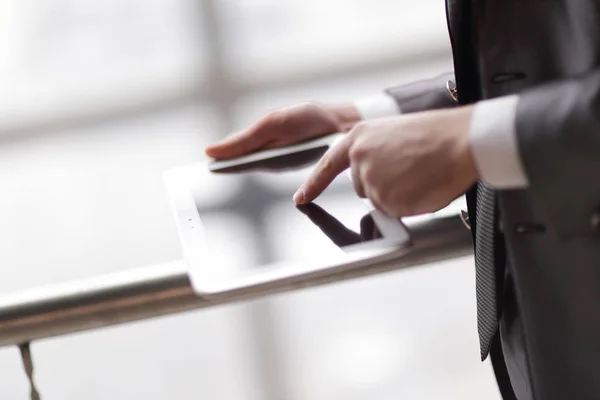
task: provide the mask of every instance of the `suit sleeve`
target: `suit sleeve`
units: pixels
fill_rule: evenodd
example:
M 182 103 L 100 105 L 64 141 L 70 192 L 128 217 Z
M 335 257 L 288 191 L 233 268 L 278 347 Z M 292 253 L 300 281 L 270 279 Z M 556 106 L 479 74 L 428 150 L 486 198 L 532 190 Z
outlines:
M 529 192 L 535 201 L 545 212 L 549 220 L 561 234 L 581 234 L 597 230 L 600 224 L 598 209 L 600 205 L 600 68 L 580 78 L 554 82 L 521 92 L 515 115 L 515 126 L 517 145 L 521 161 L 529 182 Z
M 393 98 L 402 112 L 407 113 L 423 111 L 434 109 L 447 108 L 456 106 L 457 104 L 450 93 L 447 88 L 447 82 L 455 82 L 454 72 L 448 72 L 429 79 L 417 81 L 410 83 L 396 86 L 386 89 L 385 92 Z

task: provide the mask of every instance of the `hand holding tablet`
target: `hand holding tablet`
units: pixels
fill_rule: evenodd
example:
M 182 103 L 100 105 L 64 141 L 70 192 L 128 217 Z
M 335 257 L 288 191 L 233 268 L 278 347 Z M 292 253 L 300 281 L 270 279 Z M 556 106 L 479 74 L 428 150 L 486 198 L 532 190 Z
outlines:
M 227 159 L 215 159 L 208 163 L 209 170 L 213 172 L 241 172 L 253 169 L 262 170 L 268 170 L 273 172 L 291 170 L 297 169 L 311 165 L 318 161 L 329 148 L 343 137 L 343 134 L 333 134 L 322 137 L 276 148 L 256 151 L 248 154 Z

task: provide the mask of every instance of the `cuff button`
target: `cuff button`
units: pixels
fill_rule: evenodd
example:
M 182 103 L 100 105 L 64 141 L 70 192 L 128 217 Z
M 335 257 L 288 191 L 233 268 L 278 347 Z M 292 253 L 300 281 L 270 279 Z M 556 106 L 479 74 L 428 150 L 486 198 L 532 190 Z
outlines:
M 456 85 L 453 81 L 450 80 L 446 82 L 446 88 L 451 98 L 456 102 L 458 102 L 458 91 Z

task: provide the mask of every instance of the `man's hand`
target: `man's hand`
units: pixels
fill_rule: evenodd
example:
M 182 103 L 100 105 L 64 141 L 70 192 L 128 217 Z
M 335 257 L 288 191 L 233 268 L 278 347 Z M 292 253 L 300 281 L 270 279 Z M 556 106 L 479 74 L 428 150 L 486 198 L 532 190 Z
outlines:
M 229 136 L 219 143 L 206 148 L 207 155 L 216 159 L 226 159 L 244 155 L 259 150 L 278 147 L 329 134 L 349 131 L 360 119 L 359 113 L 352 104 L 325 105 L 313 103 L 307 103 L 274 111 L 266 115 L 249 128 Z
M 437 211 L 464 193 L 477 180 L 478 175 L 470 148 L 468 134 L 472 107 L 462 107 L 458 109 L 431 111 L 370 121 L 357 124 L 342 141 L 328 151 L 319 162 L 311 175 L 294 196 L 294 200 L 300 204 L 311 202 L 334 180 L 336 176 L 350 166 L 354 187 L 359 196 L 369 198 L 377 208 L 393 217 L 401 217 Z

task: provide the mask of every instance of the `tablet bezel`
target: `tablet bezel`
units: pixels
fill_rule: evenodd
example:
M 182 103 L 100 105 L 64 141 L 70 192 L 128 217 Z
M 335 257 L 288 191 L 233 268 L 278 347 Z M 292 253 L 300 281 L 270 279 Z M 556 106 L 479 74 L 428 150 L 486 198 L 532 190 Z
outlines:
M 341 140 L 345 135 L 338 133 L 315 138 L 298 143 L 275 148 L 257 151 L 249 154 L 229 159 L 217 160 L 211 160 L 208 164 L 209 170 L 213 171 L 224 170 L 236 166 L 246 164 L 246 165 L 270 159 L 278 158 L 284 156 L 291 155 L 314 149 L 330 147 Z
M 397 228 L 404 229 L 405 237 L 402 233 L 392 241 L 385 237 L 381 239 L 349 246 L 343 248 L 344 252 L 338 257 L 326 260 L 315 265 L 300 265 L 287 262 L 266 264 L 236 278 L 216 279 L 206 270 L 211 267 L 206 265 L 207 243 L 205 230 L 193 196 L 193 182 L 199 180 L 193 178 L 201 173 L 203 168 L 208 168 L 207 163 L 199 163 L 171 169 L 164 174 L 164 181 L 174 216 L 182 248 L 184 259 L 188 266 L 192 286 L 197 295 L 204 297 L 230 296 L 236 292 L 241 291 L 283 280 L 293 283 L 316 277 L 377 264 L 395 259 L 406 253 L 411 244 L 410 233 L 404 224 L 397 220 Z M 375 220 L 384 216 L 373 208 L 371 212 Z M 369 208 L 365 206 L 365 213 L 369 212 Z

